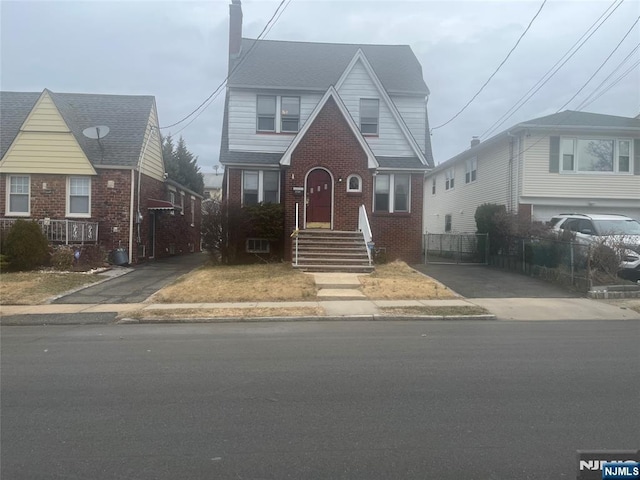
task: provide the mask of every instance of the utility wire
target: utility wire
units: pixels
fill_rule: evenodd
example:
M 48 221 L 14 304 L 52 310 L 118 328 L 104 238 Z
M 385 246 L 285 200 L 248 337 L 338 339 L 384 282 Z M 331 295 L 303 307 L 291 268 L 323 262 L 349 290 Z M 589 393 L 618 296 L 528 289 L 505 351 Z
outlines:
M 601 15 L 549 70 L 521 97 L 495 122 L 479 137 L 483 138 L 491 134 L 501 126 L 521 108 L 572 58 L 585 44 L 602 26 L 625 0 L 621 0 L 610 13 L 606 13 L 615 5 L 615 1 L 607 7 L 607 8 Z M 594 27 L 606 14 L 606 18 L 592 31 Z
M 611 57 L 618 49 L 631 32 L 640 19 L 639 15 L 620 41 L 607 57 L 600 65 L 596 70 L 576 93 L 558 110 L 561 110 L 567 106 L 570 102 L 574 100 L 579 93 L 586 87 L 599 71 L 601 70 Z
M 283 5 L 288 0 L 282 0 L 271 17 L 252 45 L 244 56 L 233 68 L 222 82 L 218 86 L 200 105 L 187 115 L 180 120 L 172 124 L 159 128 L 163 130 L 170 128 L 184 122 L 199 111 L 207 102 L 211 103 L 220 92 L 234 72 L 243 64 L 257 44 L 266 34 L 268 27 L 270 30 L 270 24 L 277 21 L 276 16 L 280 17 L 278 14 Z M 179 130 L 176 134 L 183 130 L 186 126 Z M 284 8 L 280 14 L 280 15 L 284 12 Z M 191 121 L 187 126 L 191 124 Z
M 576 108 L 576 110 L 580 110 L 586 106 L 587 104 L 591 103 L 590 99 L 597 94 L 598 90 L 616 73 L 621 69 L 622 65 L 624 65 L 640 47 L 640 42 L 630 52 L 611 72 L 594 90 L 591 94 L 586 97 Z
M 431 131 L 438 129 L 448 124 L 456 118 L 467 109 L 467 108 L 483 90 L 505 63 L 516 48 L 542 10 L 547 1 L 548 0 L 544 0 L 536 13 L 533 17 L 524 31 L 520 36 L 514 45 L 503 60 L 471 99 L 465 104 L 461 110 L 457 112 L 454 116 L 442 124 L 432 128 Z
M 616 85 L 628 75 L 637 67 L 640 65 L 640 60 L 638 60 L 633 64 L 623 73 L 616 79 L 608 85 L 596 96 L 583 105 L 582 105 L 581 109 L 585 108 L 598 99 L 608 91 Z

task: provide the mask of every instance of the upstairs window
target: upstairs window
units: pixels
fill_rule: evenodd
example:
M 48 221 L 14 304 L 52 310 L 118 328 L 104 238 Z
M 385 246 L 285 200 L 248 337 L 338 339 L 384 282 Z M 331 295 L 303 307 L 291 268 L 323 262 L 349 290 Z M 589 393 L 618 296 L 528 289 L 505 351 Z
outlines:
M 379 99 L 372 99 L 362 98 L 360 101 L 360 128 L 362 133 L 366 135 L 377 135 L 379 131 Z
M 6 215 L 27 216 L 30 214 L 30 176 L 16 176 L 12 175 L 7 178 L 8 186 L 8 199 L 6 211 Z
M 276 96 L 265 96 L 259 95 L 257 98 L 257 130 L 260 132 L 275 132 L 276 118 Z
M 295 133 L 299 131 L 300 123 L 300 97 L 288 96 L 277 96 L 257 95 L 257 132 L 287 133 Z
M 631 173 L 632 144 L 630 140 L 624 139 L 575 138 L 566 138 L 562 137 L 560 143 L 560 164 L 563 172 L 586 173 Z
M 453 168 L 450 169 L 445 172 L 445 190 L 450 190 L 454 188 L 455 178 L 455 172 Z
M 466 160 L 465 183 L 468 184 L 476 181 L 477 173 L 477 158 L 476 157 Z
M 282 97 L 281 99 L 281 132 L 298 132 L 300 119 L 300 97 Z
M 91 190 L 91 179 L 88 177 L 69 177 L 67 187 L 68 194 L 67 201 L 67 216 L 90 217 Z

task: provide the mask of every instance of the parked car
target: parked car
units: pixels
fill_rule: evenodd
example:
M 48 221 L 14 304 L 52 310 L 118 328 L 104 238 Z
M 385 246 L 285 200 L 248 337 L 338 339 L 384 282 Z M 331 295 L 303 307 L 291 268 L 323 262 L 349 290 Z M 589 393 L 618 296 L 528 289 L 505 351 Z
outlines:
M 624 215 L 608 214 L 587 214 L 569 213 L 554 216 L 549 223 L 553 230 L 557 231 L 564 239 L 569 234 L 571 239 L 581 244 L 602 245 L 609 247 L 620 256 L 620 272 L 622 276 L 636 280 L 640 278 L 640 222 Z

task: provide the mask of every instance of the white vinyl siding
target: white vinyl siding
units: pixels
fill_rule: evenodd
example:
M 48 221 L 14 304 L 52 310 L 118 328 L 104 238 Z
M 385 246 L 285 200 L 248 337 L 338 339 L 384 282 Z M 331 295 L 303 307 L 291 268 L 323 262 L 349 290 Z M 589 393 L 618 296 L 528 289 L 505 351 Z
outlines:
M 145 134 L 143 148 L 146 143 L 146 148 L 141 164 L 141 169 L 142 173 L 157 180 L 164 181 L 165 168 L 162 156 L 162 150 L 160 133 L 157 131 L 158 123 L 156 109 L 154 105 L 150 113 L 147 128 Z
M 528 136 L 524 145 L 525 155 L 522 196 L 557 198 L 582 198 L 592 200 L 600 198 L 605 199 L 639 199 L 640 185 L 640 175 L 631 175 L 627 173 L 619 173 L 609 172 L 600 174 L 592 172 L 577 172 L 569 174 L 549 173 L 549 136 Z M 561 169 L 563 160 L 561 157 L 560 162 Z M 597 138 L 605 138 L 601 136 Z
M 7 177 L 7 184 L 6 215 L 15 216 L 30 216 L 30 177 L 22 175 L 11 175 Z
M 508 178 L 509 151 L 508 142 L 491 147 L 472 157 L 459 159 L 453 167 L 456 182 L 465 177 L 466 161 L 471 158 L 476 158 L 477 172 L 477 181 L 467 184 L 456 185 L 454 189 L 444 192 L 446 173 L 447 169 L 428 175 L 425 181 L 425 187 L 431 187 L 435 176 L 437 189 L 440 189 L 435 196 L 426 195 L 424 201 L 424 221 L 426 233 L 444 233 L 445 223 L 445 215 L 451 215 L 451 231 L 455 233 L 472 233 L 476 232 L 475 215 L 475 210 L 481 203 L 494 203 L 504 205 L 508 204 L 509 193 Z
M 426 112 L 425 101 L 424 97 L 394 95 L 391 98 L 409 130 L 418 145 L 423 152 L 425 151 L 425 128 Z
M 338 90 L 339 94 L 351 116 L 356 120 L 360 118 L 360 98 L 379 98 L 379 119 L 378 136 L 364 137 L 375 155 L 380 156 L 411 156 L 415 154 L 383 99 L 361 62 L 357 62 Z
M 288 97 L 300 97 L 300 117 L 299 128 L 302 128 L 311 113 L 322 97 L 322 93 L 277 92 L 279 93 L 260 92 L 236 89 L 230 89 L 229 94 L 229 146 L 231 150 L 254 152 L 283 153 L 290 144 L 295 136 L 295 132 L 278 134 L 256 132 L 257 123 L 257 95 L 274 96 L 278 95 Z

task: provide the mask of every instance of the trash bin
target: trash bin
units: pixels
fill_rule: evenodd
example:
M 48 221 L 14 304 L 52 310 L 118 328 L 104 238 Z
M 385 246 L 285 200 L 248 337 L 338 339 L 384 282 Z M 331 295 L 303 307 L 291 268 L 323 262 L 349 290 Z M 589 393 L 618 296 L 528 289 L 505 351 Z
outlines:
M 120 266 L 125 265 L 129 263 L 128 254 L 127 250 L 122 248 L 118 248 L 111 252 L 111 263 Z

